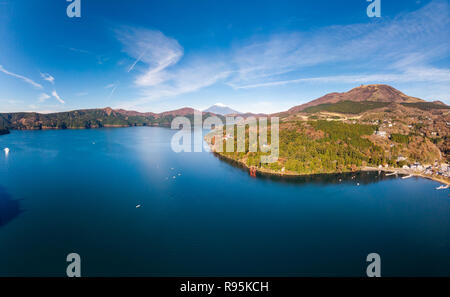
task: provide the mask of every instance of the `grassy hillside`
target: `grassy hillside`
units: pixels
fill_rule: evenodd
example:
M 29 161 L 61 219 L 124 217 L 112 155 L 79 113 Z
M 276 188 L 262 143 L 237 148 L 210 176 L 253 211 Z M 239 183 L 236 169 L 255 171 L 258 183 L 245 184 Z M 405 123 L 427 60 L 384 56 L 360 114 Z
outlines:
M 362 102 L 346 101 L 342 101 L 337 103 L 331 104 L 323 104 L 306 108 L 304 112 L 308 113 L 327 112 L 331 112 L 347 114 L 357 114 L 365 112 L 369 110 L 385 107 L 391 103 L 385 102 L 364 101 Z
M 402 103 L 403 106 L 417 108 L 422 110 L 429 111 L 435 109 L 450 109 L 450 106 L 438 104 L 431 102 L 420 102 L 418 103 Z
M 365 101 L 360 102 L 352 101 L 343 101 L 336 103 L 330 103 L 313 106 L 307 108 L 302 111 L 308 113 L 326 112 L 330 112 L 346 114 L 358 114 L 375 109 L 385 107 L 391 104 L 389 102 L 385 102 Z M 450 109 L 450 106 L 438 104 L 431 102 L 419 102 L 415 103 L 400 103 L 402 106 L 413 108 L 417 108 L 425 111 L 436 110 L 446 110 Z

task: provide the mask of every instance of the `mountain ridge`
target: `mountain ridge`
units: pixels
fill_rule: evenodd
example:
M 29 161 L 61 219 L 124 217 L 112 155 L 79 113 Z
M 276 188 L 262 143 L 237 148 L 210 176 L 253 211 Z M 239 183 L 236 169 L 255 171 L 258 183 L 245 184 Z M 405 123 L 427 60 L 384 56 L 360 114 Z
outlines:
M 393 103 L 416 103 L 427 102 L 425 100 L 409 96 L 394 88 L 388 85 L 382 84 L 373 84 L 371 85 L 364 85 L 354 88 L 349 91 L 340 93 L 336 92 L 330 93 L 309 102 L 291 108 L 285 113 L 291 114 L 303 111 L 304 110 L 309 107 L 325 104 L 331 104 L 346 101 L 360 102 L 365 101 Z
M 204 110 L 202 111 L 206 112 L 210 112 L 216 114 L 222 115 L 241 114 L 241 112 L 239 112 L 225 105 L 220 103 L 217 103 Z
M 179 116 L 185 116 L 192 121 L 193 115 L 196 110 L 192 108 L 184 108 L 160 113 L 129 111 L 122 109 L 112 109 L 110 106 L 105 108 L 91 109 L 83 109 L 64 112 L 52 113 L 45 114 L 33 112 L 0 113 L 0 128 L 4 135 L 8 129 L 30 130 L 43 129 L 76 129 L 108 127 L 145 126 L 153 126 L 170 127 L 173 118 Z M 202 113 L 204 115 L 219 116 L 211 113 Z
M 45 114 L 33 112 L 0 113 L 0 128 L 4 135 L 8 129 L 53 129 L 78 128 L 118 127 L 148 125 L 168 127 L 173 117 L 182 116 L 193 118 L 194 112 L 222 117 L 224 115 L 206 110 L 200 111 L 190 107 L 185 107 L 178 109 L 159 113 L 149 112 L 141 112 L 107 107 L 96 109 L 84 109 Z M 412 108 L 417 108 L 425 110 L 444 109 L 450 108 L 444 103 L 440 101 L 427 101 L 406 95 L 400 91 L 388 85 L 376 84 L 378 85 L 363 85 L 342 93 L 332 92 L 312 101 L 294 107 L 284 112 L 269 115 L 249 113 L 231 113 L 227 115 L 246 117 L 276 116 L 287 118 L 299 113 L 311 113 L 318 112 L 322 109 L 332 111 L 336 109 L 337 105 L 346 105 L 344 109 L 335 112 L 345 114 L 345 108 L 361 105 L 374 109 L 379 108 L 394 108 L 400 110 L 408 110 Z M 347 113 L 359 113 L 366 112 L 368 108 L 361 108 Z M 215 104 L 219 107 L 228 108 L 227 106 Z

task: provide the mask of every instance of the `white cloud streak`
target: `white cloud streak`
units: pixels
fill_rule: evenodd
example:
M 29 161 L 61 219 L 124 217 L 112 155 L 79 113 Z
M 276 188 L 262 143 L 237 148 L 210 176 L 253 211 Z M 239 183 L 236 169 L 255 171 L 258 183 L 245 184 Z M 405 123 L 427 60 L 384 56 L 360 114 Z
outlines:
M 343 26 L 331 26 L 308 32 L 293 32 L 253 38 L 240 44 L 235 44 L 231 50 L 214 55 L 194 54 L 184 55 L 184 50 L 176 40 L 158 31 L 128 28 L 120 28 L 116 33 L 124 48 L 125 53 L 134 60 L 126 71 L 136 73 L 133 84 L 140 89 L 140 98 L 129 102 L 123 102 L 122 107 L 133 107 L 163 98 L 173 97 L 192 92 L 220 83 L 224 83 L 236 90 L 263 88 L 303 83 L 336 83 L 349 84 L 372 83 L 401 83 L 422 82 L 438 84 L 448 84 L 450 80 L 450 72 L 448 68 L 436 67 L 433 63 L 449 56 L 450 48 L 450 39 L 448 33 L 450 22 L 448 16 L 449 4 L 444 1 L 436 0 L 416 11 L 400 15 L 395 18 L 385 18 L 362 24 L 355 24 Z
M 146 53 L 146 49 L 130 67 L 127 72 L 129 72 L 133 70 L 136 65 L 142 58 Z
M 136 29 L 127 27 L 123 27 L 116 31 L 118 37 L 124 46 L 124 50 L 130 56 L 135 58 L 135 62 L 129 67 L 128 72 L 134 69 L 137 63 L 141 62 L 146 65 L 146 69 L 143 74 L 138 75 L 135 81 L 136 85 L 145 87 L 158 85 L 167 79 L 166 69 L 176 64 L 183 55 L 183 49 L 175 39 L 168 37 L 159 31 L 153 30 Z
M 38 99 L 39 99 L 39 102 L 43 102 L 48 99 L 51 98 L 49 95 L 45 93 L 41 93 Z
M 117 86 L 113 86 L 113 87 L 108 97 L 108 99 L 110 99 L 114 93 L 117 88 Z
M 237 73 L 227 84 L 236 89 L 263 87 L 305 82 L 305 79 L 293 79 L 293 77 L 301 77 L 310 72 L 313 67 L 317 68 L 330 69 L 326 72 L 350 72 L 354 73 L 369 72 L 376 72 L 401 73 L 393 76 L 396 80 L 411 81 L 416 78 L 420 81 L 433 79 L 428 70 L 433 72 L 438 80 L 442 79 L 442 74 L 429 64 L 434 61 L 448 56 L 450 49 L 450 41 L 448 33 L 450 22 L 448 16 L 449 4 L 443 1 L 434 1 L 417 11 L 403 15 L 393 19 L 386 19 L 366 24 L 356 24 L 345 26 L 332 26 L 309 33 L 298 32 L 273 35 L 269 39 L 253 40 L 247 44 L 236 49 L 233 55 Z M 417 73 L 411 78 L 404 77 L 414 67 L 420 67 L 427 72 L 423 75 Z M 347 82 L 349 76 L 341 76 Z M 370 77 L 363 75 L 364 81 Z M 340 76 L 333 76 L 336 80 Z M 326 76 L 324 80 L 330 79 Z
M 41 77 L 45 80 L 51 83 L 52 84 L 54 84 L 55 78 L 49 74 L 47 73 L 40 73 Z
M 37 88 L 42 89 L 43 89 L 42 85 L 41 85 L 26 77 L 15 73 L 13 73 L 7 70 L 1 65 L 0 66 L 0 71 L 6 74 L 16 78 L 20 79 Z
M 209 86 L 229 76 L 230 72 L 226 64 L 223 60 L 194 56 L 183 58 L 184 54 L 184 50 L 176 40 L 166 36 L 159 31 L 127 28 L 122 28 L 116 31 L 119 39 L 122 43 L 127 54 L 135 59 L 126 72 L 130 72 L 134 69 L 138 73 L 135 78 L 135 86 L 140 87 L 141 97 L 131 102 L 125 102 L 120 107 L 132 107 L 146 103 L 160 98 L 171 97 L 196 91 Z
M 248 89 L 264 87 L 280 86 L 289 84 L 302 83 L 310 83 L 314 82 L 323 83 L 347 83 L 351 84 L 370 83 L 374 82 L 381 83 L 397 83 L 420 82 L 429 82 L 450 83 L 450 70 L 446 69 L 428 68 L 408 68 L 405 72 L 397 74 L 389 73 L 372 74 L 352 75 L 344 75 L 328 76 L 305 78 L 271 82 L 246 85 L 235 88 L 238 89 Z
M 66 103 L 65 102 L 58 94 L 54 89 L 52 92 L 52 96 L 56 99 L 62 104 Z

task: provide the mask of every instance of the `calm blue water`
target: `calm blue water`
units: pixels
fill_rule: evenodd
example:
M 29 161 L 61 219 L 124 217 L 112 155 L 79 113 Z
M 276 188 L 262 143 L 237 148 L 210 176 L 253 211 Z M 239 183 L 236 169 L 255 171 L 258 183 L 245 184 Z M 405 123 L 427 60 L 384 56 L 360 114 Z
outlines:
M 281 181 L 263 178 L 252 178 L 244 171 L 218 159 L 208 152 L 175 154 L 170 150 L 170 141 L 174 131 L 163 128 L 140 127 L 136 128 L 42 131 L 14 131 L 0 139 L 0 275 L 51 276 L 65 276 L 67 254 L 74 252 L 81 254 L 83 276 L 129 276 L 133 275 L 158 276 L 365 276 L 367 254 L 374 252 L 381 254 L 382 275 L 420 276 L 427 275 L 450 275 L 450 190 L 434 190 L 439 184 L 429 180 L 413 178 L 405 180 L 380 176 L 376 173 L 358 175 L 355 180 L 345 176 L 340 184 L 335 176 L 301 180 Z M 11 153 L 5 157 L 3 147 L 10 147 Z

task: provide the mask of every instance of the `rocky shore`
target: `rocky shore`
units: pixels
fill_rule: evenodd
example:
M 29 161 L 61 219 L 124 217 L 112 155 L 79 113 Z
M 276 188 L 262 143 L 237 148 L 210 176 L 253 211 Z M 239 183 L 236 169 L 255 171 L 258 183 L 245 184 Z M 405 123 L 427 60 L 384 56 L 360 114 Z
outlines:
M 383 167 L 384 168 L 371 167 L 365 166 L 367 167 L 361 167 L 358 171 L 362 172 L 373 171 L 381 171 L 387 173 L 395 173 L 402 176 L 415 176 L 430 179 L 441 183 L 450 186 L 450 180 L 444 177 L 439 176 L 435 175 L 426 175 L 422 173 L 409 170 L 403 168 L 399 168 Z M 256 172 L 261 175 L 271 175 L 281 177 L 302 177 L 309 176 L 312 174 L 303 174 L 295 172 L 286 172 L 275 171 L 265 168 L 260 168 L 256 167 Z M 237 165 L 250 171 L 250 168 L 245 162 L 231 158 L 223 154 L 213 151 L 214 154 L 221 159 L 226 161 Z M 343 172 L 329 172 L 323 174 L 331 174 L 350 173 L 353 171 L 347 171 Z

